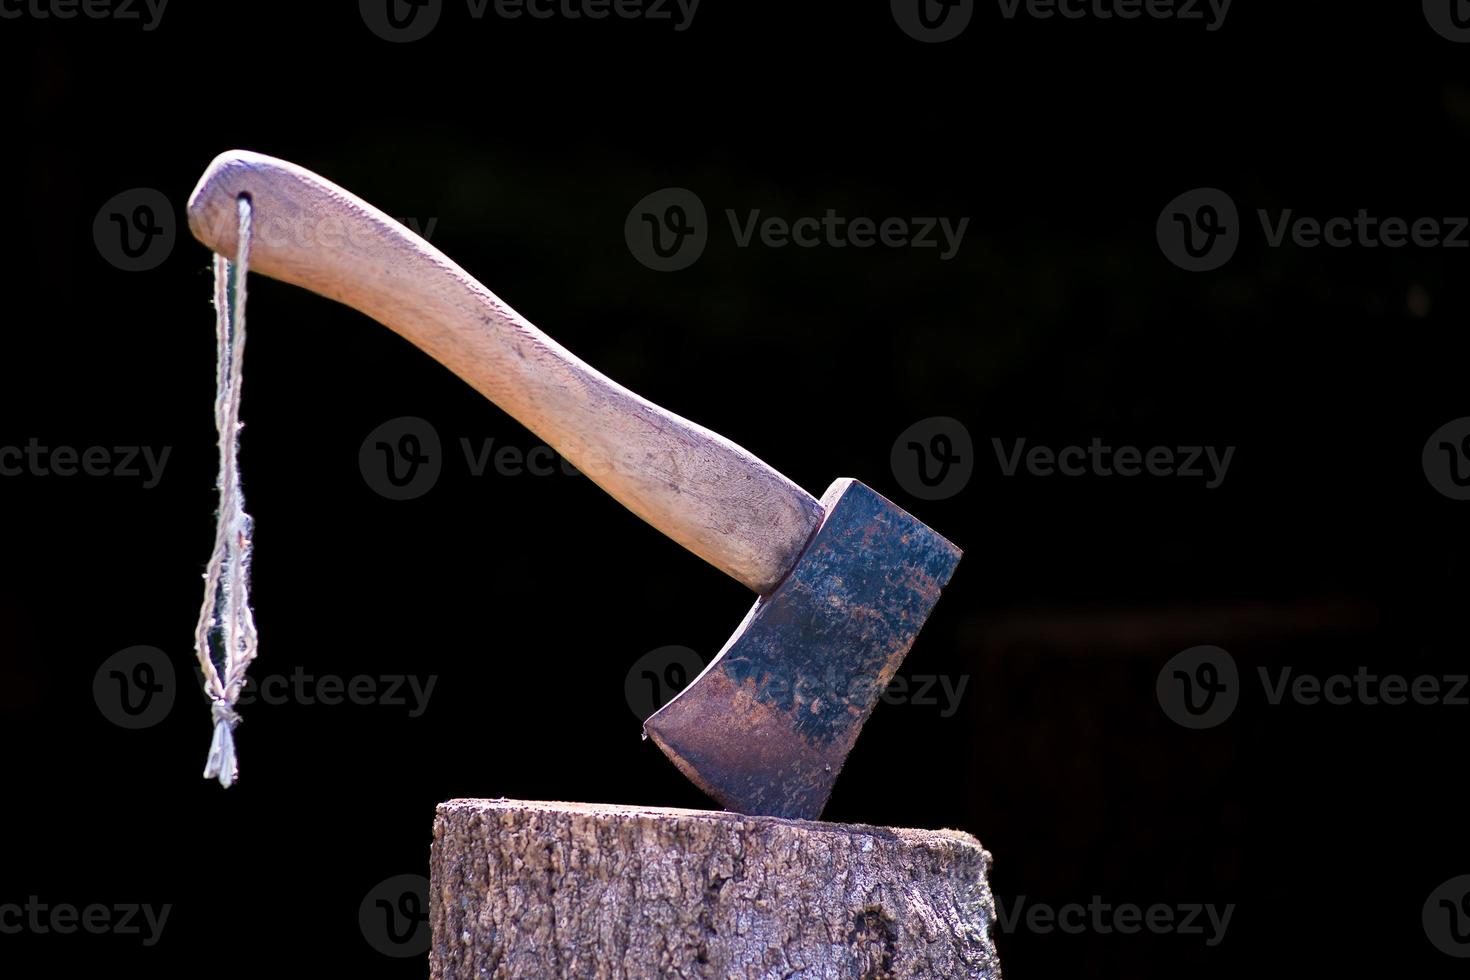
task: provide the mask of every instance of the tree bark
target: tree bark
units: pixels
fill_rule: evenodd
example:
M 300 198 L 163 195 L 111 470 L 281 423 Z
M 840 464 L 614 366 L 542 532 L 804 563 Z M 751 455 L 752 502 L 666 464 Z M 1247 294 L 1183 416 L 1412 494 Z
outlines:
M 753 817 L 728 812 L 502 800 L 453 800 L 438 806 L 431 857 L 431 977 L 438 980 L 520 977 L 843 978 L 1000 978 L 991 933 L 995 910 L 987 879 L 991 857 L 970 834 Z

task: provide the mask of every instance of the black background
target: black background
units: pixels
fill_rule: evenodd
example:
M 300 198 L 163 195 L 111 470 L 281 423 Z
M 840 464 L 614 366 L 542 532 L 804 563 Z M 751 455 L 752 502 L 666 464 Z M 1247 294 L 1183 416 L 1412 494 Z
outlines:
M 213 528 L 215 457 L 210 256 L 181 226 L 186 195 L 215 154 L 239 146 L 297 161 L 396 215 L 436 220 L 432 242 L 572 351 L 636 391 L 743 444 L 816 494 L 838 475 L 862 478 L 966 549 L 966 557 L 902 673 L 969 678 L 958 712 L 914 703 L 879 705 L 838 783 L 825 819 L 971 831 L 991 850 L 1000 903 L 1235 904 L 1226 937 L 1001 931 L 997 944 L 1007 977 L 1454 976 L 1465 968 L 1430 945 L 1419 917 L 1431 890 L 1470 869 L 1463 829 L 1464 706 L 1268 705 L 1255 672 L 1449 674 L 1463 670 L 1464 504 L 1436 493 L 1419 463 L 1428 434 L 1466 409 L 1465 253 L 1449 249 L 1267 248 L 1254 211 L 1437 218 L 1466 214 L 1470 50 L 1431 31 L 1417 5 L 1234 4 L 1221 30 L 1175 21 L 1006 20 L 988 3 L 958 40 L 922 45 L 901 32 L 885 4 L 702 2 L 688 31 L 665 22 L 472 19 L 453 1 L 428 39 L 394 46 L 370 34 L 353 4 L 174 3 L 153 32 L 119 21 L 0 20 L 6 88 L 3 210 L 8 232 L 0 308 L 0 445 L 172 447 L 159 487 L 118 478 L 0 477 L 0 736 L 6 804 L 0 902 L 173 904 L 155 947 L 128 936 L 0 935 L 0 973 L 71 976 L 92 965 L 155 976 L 258 976 L 262 970 L 422 977 L 426 963 L 380 956 L 359 931 L 358 902 L 382 878 L 426 870 L 434 803 L 461 795 L 709 807 L 639 731 L 623 682 L 640 656 L 671 643 L 714 654 L 751 598 L 576 476 L 470 476 L 456 454 L 459 437 L 532 448 L 538 439 L 406 342 L 348 309 L 261 276 L 252 279 L 241 466 L 257 531 L 254 593 L 262 650 L 252 673 L 437 677 L 429 709 L 294 703 L 245 709 L 239 785 L 227 792 L 199 778 L 209 738 L 208 708 L 194 686 L 192 635 Z M 1237 447 L 1226 480 L 1002 477 L 990 440 L 1083 445 L 1096 436 L 1116 445 Z M 724 209 L 781 216 L 970 217 L 958 257 L 941 262 L 933 250 L 736 247 Z M 1181 272 L 1162 255 L 1153 226 L 1167 201 L 1198 185 L 1224 188 L 1240 207 L 1246 233 L 1236 257 L 1214 273 Z M 668 185 L 694 189 L 711 212 L 711 245 L 690 269 L 659 274 L 632 258 L 622 228 L 635 201 Z M 1170 656 L 1201 643 L 1229 649 L 1246 680 L 1239 709 L 1216 729 L 1185 731 L 1161 711 L 1154 682 Z M 357 449 L 374 426 L 410 414 L 432 421 L 447 445 L 444 477 L 418 501 L 386 501 L 364 483 Z M 906 495 L 888 460 L 899 432 L 933 415 L 959 418 L 975 440 L 975 476 L 961 494 L 931 503 Z M 181 685 L 168 718 L 140 732 L 111 725 L 93 700 L 93 673 L 116 651 L 144 643 L 167 652 Z M 174 203 L 179 239 L 157 270 L 123 273 L 99 254 L 92 219 L 115 193 L 156 187 Z

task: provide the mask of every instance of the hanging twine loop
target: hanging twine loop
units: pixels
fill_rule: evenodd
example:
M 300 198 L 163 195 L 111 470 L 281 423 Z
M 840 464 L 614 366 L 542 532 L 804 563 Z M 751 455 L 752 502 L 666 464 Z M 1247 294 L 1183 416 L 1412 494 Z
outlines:
M 249 599 L 249 574 L 252 546 L 253 521 L 245 511 L 238 466 L 240 396 L 243 358 L 246 337 L 245 302 L 252 226 L 250 198 L 241 195 L 237 202 L 239 224 L 235 261 L 216 255 L 214 260 L 217 349 L 217 388 L 215 408 L 220 464 L 217 484 L 220 496 L 214 549 L 204 575 L 206 586 L 194 643 L 204 678 L 204 688 L 212 701 L 213 736 L 203 777 L 216 779 L 227 789 L 239 776 L 233 731 L 241 720 L 234 708 L 244 685 L 246 669 L 257 653 L 257 636 Z

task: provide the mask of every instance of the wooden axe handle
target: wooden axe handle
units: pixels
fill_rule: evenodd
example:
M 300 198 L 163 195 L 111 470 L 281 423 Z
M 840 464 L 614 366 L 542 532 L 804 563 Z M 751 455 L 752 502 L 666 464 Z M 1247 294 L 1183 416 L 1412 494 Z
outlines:
M 189 224 L 196 239 L 229 258 L 237 250 L 237 197 L 247 194 L 252 204 L 251 270 L 312 290 L 368 315 L 424 350 L 536 434 L 630 510 L 691 551 L 760 594 L 768 593 L 794 565 L 823 516 L 817 500 L 768 465 L 723 437 L 655 405 L 600 374 L 526 320 L 430 244 L 381 211 L 321 177 L 286 161 L 234 150 L 213 160 L 187 204 Z

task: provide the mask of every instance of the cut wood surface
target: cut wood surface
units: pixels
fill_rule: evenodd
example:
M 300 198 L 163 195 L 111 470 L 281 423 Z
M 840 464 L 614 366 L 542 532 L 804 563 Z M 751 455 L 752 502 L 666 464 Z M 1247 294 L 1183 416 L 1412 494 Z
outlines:
M 431 976 L 437 980 L 514 977 L 861 978 L 998 978 L 1000 973 L 991 936 L 995 911 L 987 879 L 991 857 L 973 836 L 953 830 L 914 830 L 745 816 L 738 813 L 569 803 L 461 799 L 438 806 L 431 860 Z

